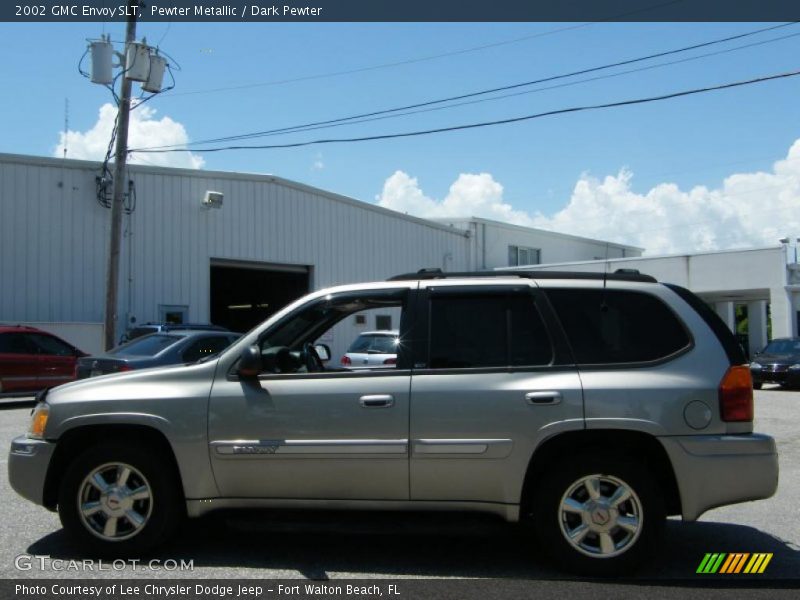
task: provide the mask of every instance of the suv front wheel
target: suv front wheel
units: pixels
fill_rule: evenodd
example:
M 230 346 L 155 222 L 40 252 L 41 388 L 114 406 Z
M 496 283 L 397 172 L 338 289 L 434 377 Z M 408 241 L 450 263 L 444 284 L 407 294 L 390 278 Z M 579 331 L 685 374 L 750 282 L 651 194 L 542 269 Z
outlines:
M 616 455 L 585 454 L 573 457 L 551 468 L 537 487 L 531 508 L 534 528 L 542 548 L 558 565 L 575 572 L 592 576 L 609 576 L 631 572 L 649 557 L 663 531 L 665 516 L 664 504 L 655 481 L 641 464 Z
M 59 491 L 58 510 L 64 528 L 90 550 L 102 554 L 134 554 L 144 552 L 165 540 L 174 531 L 182 516 L 179 487 L 172 477 L 172 469 L 167 468 L 152 450 L 119 444 L 108 443 L 88 448 L 73 460 L 66 472 Z

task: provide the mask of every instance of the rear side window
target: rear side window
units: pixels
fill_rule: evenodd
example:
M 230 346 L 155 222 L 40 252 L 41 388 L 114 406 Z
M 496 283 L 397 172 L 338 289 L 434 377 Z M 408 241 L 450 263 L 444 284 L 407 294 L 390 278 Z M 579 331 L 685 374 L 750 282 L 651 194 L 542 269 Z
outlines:
M 126 355 L 149 356 L 154 356 L 168 347 L 180 341 L 181 337 L 157 334 L 153 334 L 147 336 L 141 337 L 120 346 L 108 352 L 110 354 Z
M 385 354 L 397 354 L 398 337 L 390 335 L 370 335 L 361 335 L 353 342 L 348 350 L 348 353 L 362 353 Z
M 604 364 L 645 362 L 665 358 L 689 346 L 691 341 L 688 333 L 680 320 L 663 302 L 653 295 L 638 292 L 611 290 L 554 289 L 545 291 L 563 326 L 578 364 Z
M 190 344 L 183 352 L 183 360 L 187 362 L 196 362 L 202 358 L 214 355 L 225 349 L 232 341 L 226 336 L 215 336 L 211 337 L 204 337 Z
M 530 295 L 494 295 L 454 296 L 448 294 L 431 298 L 431 311 L 429 368 L 439 369 L 546 365 L 552 361 L 552 347 L 541 318 Z

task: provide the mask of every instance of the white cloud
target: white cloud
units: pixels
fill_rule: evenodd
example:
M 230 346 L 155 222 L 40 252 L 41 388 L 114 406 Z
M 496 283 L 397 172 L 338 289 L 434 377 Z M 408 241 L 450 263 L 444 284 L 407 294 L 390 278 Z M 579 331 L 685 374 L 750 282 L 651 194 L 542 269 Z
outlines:
M 394 210 L 426 218 L 438 218 L 476 216 L 527 225 L 532 225 L 532 219 L 524 212 L 514 210 L 512 206 L 502 201 L 503 188 L 489 173 L 473 174 L 461 174 L 450 187 L 448 195 L 441 202 L 424 195 L 418 184 L 418 180 L 398 170 L 385 181 L 382 193 L 376 199 L 381 206 Z
M 520 211 L 503 201 L 503 187 L 488 174 L 461 174 L 441 201 L 426 196 L 414 178 L 399 170 L 387 179 L 377 200 L 381 206 L 422 217 L 437 218 L 476 216 L 643 247 L 650 254 L 704 251 L 752 246 L 775 245 L 780 237 L 800 234 L 800 138 L 789 149 L 785 159 L 777 161 L 769 172 L 733 173 L 717 188 L 699 186 L 683 191 L 675 183 L 661 183 L 643 194 L 633 190 L 633 173 L 626 169 L 600 179 L 585 174 L 578 178 L 566 207 L 551 215 Z
M 62 132 L 53 156 L 62 157 L 66 140 L 67 158 L 103 161 L 106 154 L 117 112 L 116 106 L 106 102 L 100 109 L 97 122 L 86 132 L 68 131 L 66 135 Z M 128 144 L 130 148 L 170 145 L 185 145 L 188 141 L 188 136 L 183 125 L 167 116 L 156 119 L 156 110 L 148 106 L 141 106 L 131 111 L 130 115 Z M 188 168 L 202 168 L 204 161 L 202 157 L 191 153 L 178 152 L 174 153 L 149 154 L 135 153 L 129 156 L 129 163 Z
M 323 157 L 321 153 L 316 153 L 311 169 L 314 171 L 320 171 L 325 168 L 325 164 L 323 160 Z

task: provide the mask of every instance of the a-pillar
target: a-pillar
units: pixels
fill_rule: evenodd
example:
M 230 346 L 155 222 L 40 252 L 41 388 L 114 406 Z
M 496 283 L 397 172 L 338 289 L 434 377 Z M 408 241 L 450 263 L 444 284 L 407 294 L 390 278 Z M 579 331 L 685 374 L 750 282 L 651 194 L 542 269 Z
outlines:
M 735 332 L 735 306 L 733 302 L 729 301 L 725 302 L 715 302 L 715 310 L 732 332 Z
M 766 315 L 767 303 L 765 300 L 747 302 L 749 355 L 754 356 L 756 352 L 760 352 L 766 345 L 768 341 L 767 336 L 767 313 Z

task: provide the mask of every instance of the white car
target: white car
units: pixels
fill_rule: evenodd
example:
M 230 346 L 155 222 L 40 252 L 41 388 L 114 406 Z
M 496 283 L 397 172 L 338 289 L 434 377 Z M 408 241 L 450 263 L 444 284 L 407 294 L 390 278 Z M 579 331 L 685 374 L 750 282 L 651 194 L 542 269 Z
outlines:
M 365 332 L 361 333 L 353 342 L 341 360 L 341 366 L 351 369 L 362 369 L 388 367 L 393 368 L 397 361 L 397 347 L 399 343 L 399 330 L 383 330 Z

